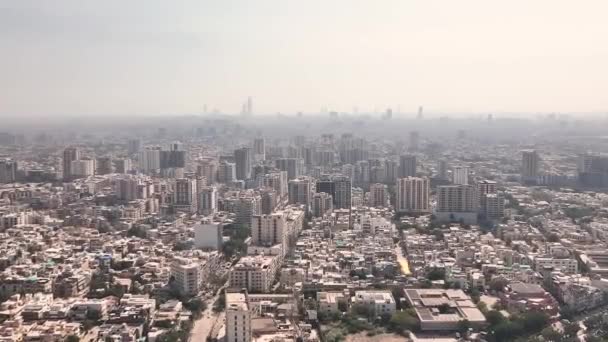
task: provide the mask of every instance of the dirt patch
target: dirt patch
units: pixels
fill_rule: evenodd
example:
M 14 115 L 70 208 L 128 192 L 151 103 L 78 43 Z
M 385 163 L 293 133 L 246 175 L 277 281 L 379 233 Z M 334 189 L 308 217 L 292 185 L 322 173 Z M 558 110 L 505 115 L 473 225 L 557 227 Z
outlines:
M 399 335 L 393 334 L 380 334 L 373 336 L 368 336 L 366 332 L 346 336 L 345 339 L 346 342 L 400 342 L 411 341 L 407 338 Z

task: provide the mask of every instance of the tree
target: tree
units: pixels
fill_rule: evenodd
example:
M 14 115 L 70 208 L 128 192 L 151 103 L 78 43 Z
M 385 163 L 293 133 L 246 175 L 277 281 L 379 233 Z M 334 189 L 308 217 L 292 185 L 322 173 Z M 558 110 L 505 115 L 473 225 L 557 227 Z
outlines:
M 198 298 L 194 298 L 184 303 L 184 307 L 193 313 L 193 316 L 196 318 L 200 317 L 203 311 L 207 309 L 207 305 L 202 299 Z
M 487 312 L 486 317 L 487 322 L 491 325 L 489 326 L 495 326 L 501 323 L 505 320 L 505 317 L 500 312 L 495 310 L 490 310 L 492 311 Z
M 444 280 L 445 278 L 445 269 L 433 268 L 427 274 L 426 278 L 432 281 L 437 280 Z
M 554 233 L 550 233 L 547 237 L 547 241 L 552 243 L 561 241 L 560 240 L 560 238 L 558 234 Z
M 523 324 L 524 331 L 527 333 L 531 333 L 540 331 L 547 325 L 549 321 L 549 317 L 547 314 L 539 312 L 527 312 L 522 315 L 519 319 Z
M 394 313 L 391 318 L 389 322 L 389 328 L 393 331 L 397 333 L 402 334 L 408 331 L 416 331 L 419 329 L 420 323 L 417 317 L 413 315 L 407 311 L 400 311 Z
M 68 342 L 79 342 L 80 340 L 80 338 L 78 336 L 74 335 L 71 335 L 67 336 L 67 337 L 65 341 Z
M 544 328 L 541 332 L 542 337 L 547 341 L 560 341 L 562 337 L 562 335 L 557 331 L 551 327 Z
M 578 332 L 580 329 L 580 325 L 576 322 L 570 322 L 563 325 L 564 331 L 564 335 L 571 338 L 574 337 L 576 337 Z
M 470 322 L 466 319 L 462 320 L 461 319 L 458 323 L 458 328 L 457 330 L 462 334 L 463 334 L 467 333 L 472 326 Z
M 480 291 L 476 288 L 472 288 L 470 292 L 470 296 L 473 302 L 475 303 L 479 303 L 481 295 Z

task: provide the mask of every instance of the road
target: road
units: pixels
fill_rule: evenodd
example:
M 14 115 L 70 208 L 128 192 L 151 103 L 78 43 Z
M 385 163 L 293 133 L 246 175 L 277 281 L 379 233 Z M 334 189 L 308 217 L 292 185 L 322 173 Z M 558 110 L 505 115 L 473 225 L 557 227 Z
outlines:
M 195 321 L 191 332 L 190 339 L 191 342 L 205 342 L 207 338 L 210 334 L 215 326 L 218 319 L 224 313 L 215 313 L 213 310 L 213 305 L 219 296 L 228 284 L 227 282 L 224 286 L 217 290 L 214 297 L 206 301 L 207 309 L 203 311 L 201 317 Z

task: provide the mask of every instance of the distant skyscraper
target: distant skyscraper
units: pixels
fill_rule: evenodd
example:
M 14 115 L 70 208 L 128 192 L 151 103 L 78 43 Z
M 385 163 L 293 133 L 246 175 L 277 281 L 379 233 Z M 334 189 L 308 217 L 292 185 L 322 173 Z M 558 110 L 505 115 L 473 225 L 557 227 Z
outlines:
M 253 143 L 253 147 L 254 159 L 257 161 L 261 161 L 265 160 L 265 139 L 263 138 L 256 138 Z
M 415 177 L 417 172 L 417 159 L 415 155 L 402 155 L 404 156 L 400 156 L 399 175 L 400 178 L 411 177 Z
M 333 200 L 330 194 L 323 192 L 315 193 L 312 197 L 312 213 L 314 217 L 321 217 L 332 210 L 333 210 Z
M 287 171 L 289 180 L 294 179 L 301 175 L 303 170 L 303 160 L 300 158 L 280 158 L 275 161 L 275 167 L 282 171 Z
M 296 204 L 305 205 L 307 209 L 311 204 L 312 187 L 312 182 L 310 178 L 306 177 L 301 177 L 299 178 L 290 180 L 288 185 L 289 203 L 292 204 Z
M 443 160 L 440 160 L 439 163 L 438 168 L 438 172 L 437 177 L 441 179 L 447 179 L 447 167 L 448 169 L 447 161 Z
M 141 141 L 141 139 L 129 139 L 127 143 L 127 150 L 129 155 L 132 155 L 136 153 L 140 152 L 142 144 Z
M 17 169 L 17 162 L 10 159 L 0 159 L 0 183 L 11 183 L 16 181 Z
M 197 185 L 195 179 L 184 178 L 180 178 L 175 180 L 175 189 L 173 201 L 174 207 L 177 209 L 186 211 L 191 213 L 196 212 L 198 207 L 197 190 Z
M 71 174 L 70 179 L 84 178 L 95 175 L 95 160 L 89 159 L 81 159 L 79 160 L 73 160 L 70 165 Z
M 248 97 L 247 102 L 247 113 L 249 116 L 253 115 L 253 101 L 251 97 Z
M 235 162 L 236 166 L 236 176 L 237 180 L 246 180 L 251 178 L 252 162 L 252 152 L 251 148 L 244 147 L 234 151 Z
M 419 132 L 417 131 L 413 131 L 411 132 L 410 133 L 410 141 L 409 150 L 412 151 L 418 151 L 419 147 Z
M 480 211 L 483 213 L 486 209 L 487 199 L 487 195 L 493 194 L 497 194 L 497 184 L 495 181 L 485 180 L 477 182 L 477 194 L 478 192 L 477 199 L 478 197 Z
M 132 170 L 132 164 L 131 159 L 127 158 L 121 158 L 123 159 L 118 159 L 114 161 L 115 168 L 115 172 L 118 173 L 123 173 L 121 174 L 127 173 Z
M 468 224 L 476 223 L 477 219 L 478 204 L 476 187 L 472 185 L 447 185 L 437 187 L 437 205 L 435 213 L 439 221 L 457 221 L 461 220 Z
M 453 169 L 453 184 L 463 185 L 467 185 L 468 184 L 469 174 L 469 168 L 467 167 L 462 166 L 458 166 Z
M 154 173 L 159 171 L 161 167 L 160 162 L 160 153 L 161 151 L 159 147 L 148 147 L 139 153 L 139 168 L 145 173 Z
M 98 175 L 102 175 L 109 174 L 113 172 L 112 159 L 111 157 L 98 157 L 96 160 L 96 174 Z
M 386 184 L 375 183 L 370 185 L 369 197 L 368 202 L 370 207 L 386 207 L 388 204 L 388 193 Z
M 419 213 L 426 213 L 430 211 L 429 199 L 430 197 L 430 181 L 426 178 L 409 177 L 407 178 L 402 178 L 397 180 L 397 187 L 396 202 L 397 200 L 395 211 L 403 213 L 410 213 L 414 214 Z
M 423 108 L 421 105 L 418 109 L 417 119 L 423 119 Z
M 334 203 L 336 208 L 341 209 L 351 209 L 352 203 L 352 185 L 351 181 L 348 177 L 340 176 L 335 176 L 333 180 L 335 187 Z
M 63 155 L 63 175 L 64 181 L 72 181 L 72 173 L 71 168 L 72 162 L 80 159 L 80 153 L 77 147 L 69 147 L 64 150 Z
M 235 163 L 231 163 L 226 161 L 224 161 L 219 164 L 217 175 L 218 182 L 227 184 L 228 183 L 234 182 L 236 179 L 236 167 Z
M 534 181 L 538 175 L 539 171 L 539 166 L 540 158 L 535 150 L 528 150 L 526 151 L 522 151 L 522 169 L 521 173 L 522 181 Z
M 218 196 L 216 187 L 204 187 L 200 192 L 199 200 L 198 205 L 199 205 L 198 212 L 203 215 L 210 215 L 215 213 L 217 209 Z

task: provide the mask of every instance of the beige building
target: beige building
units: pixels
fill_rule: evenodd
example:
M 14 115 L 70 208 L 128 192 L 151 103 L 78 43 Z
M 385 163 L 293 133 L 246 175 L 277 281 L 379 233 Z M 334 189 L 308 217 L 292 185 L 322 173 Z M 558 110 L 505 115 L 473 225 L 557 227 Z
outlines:
M 185 294 L 192 295 L 197 295 L 202 286 L 203 278 L 203 266 L 200 262 L 186 258 L 177 257 L 173 259 L 171 266 L 171 274 L 180 290 Z
M 226 327 L 225 336 L 227 342 L 247 342 L 252 341 L 251 324 L 251 311 L 249 310 L 249 306 L 246 293 L 242 293 L 226 292 L 225 295 L 226 304 L 225 315 L 226 322 L 225 329 Z
M 354 296 L 351 301 L 353 305 L 363 305 L 367 306 L 369 310 L 373 310 L 374 315 L 378 316 L 385 315 L 392 315 L 396 310 L 396 303 L 394 297 L 390 291 L 356 291 Z
M 254 256 L 248 256 L 241 258 L 239 262 L 231 269 L 229 280 L 231 288 L 242 289 L 247 289 L 248 292 L 261 293 L 266 293 L 270 292 L 281 261 L 280 256 L 273 256 L 258 255 Z
M 396 198 L 397 196 L 396 210 L 397 212 L 406 213 L 425 213 L 430 212 L 429 200 L 430 182 L 428 178 L 409 177 L 405 178 L 397 179 L 397 191 Z

